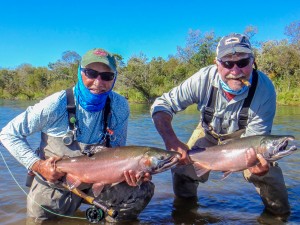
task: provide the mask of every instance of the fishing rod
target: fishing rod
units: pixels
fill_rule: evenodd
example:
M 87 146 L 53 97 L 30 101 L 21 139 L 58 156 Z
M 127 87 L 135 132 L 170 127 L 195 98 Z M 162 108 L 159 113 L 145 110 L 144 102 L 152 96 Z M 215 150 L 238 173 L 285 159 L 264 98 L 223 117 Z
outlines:
M 69 187 L 66 183 L 62 182 L 58 183 L 76 195 L 80 197 L 86 201 L 88 203 L 92 205 L 92 207 L 89 207 L 86 211 L 86 218 L 89 222 L 93 223 L 97 223 L 101 221 L 104 217 L 105 213 L 114 218 L 118 215 L 118 211 L 111 209 L 113 208 L 108 208 L 102 204 L 95 200 L 95 198 L 86 194 L 82 191 L 77 188 L 69 188 Z M 2 158 L 5 165 L 13 179 L 21 190 L 28 196 L 28 194 L 17 181 L 9 167 L 1 151 L 0 150 L 0 154 Z M 65 216 L 67 215 L 58 214 L 50 210 L 45 208 L 38 203 L 34 201 L 34 203 L 38 205 L 46 211 L 55 215 L 63 217 L 79 219 L 85 219 L 80 217 Z M 48 181 L 38 173 L 33 173 L 30 175 L 32 179 L 35 175 L 42 181 L 47 183 Z M 0 146 L 4 147 L 5 148 L 1 142 L 0 141 Z M 26 181 L 26 187 L 27 185 L 27 181 Z
M 74 188 L 70 188 L 64 181 L 60 181 L 56 183 L 56 185 L 60 185 L 83 199 L 88 203 L 92 205 L 92 207 L 89 207 L 86 211 L 86 217 L 89 222 L 93 223 L 97 223 L 101 221 L 104 217 L 105 214 L 107 214 L 113 218 L 114 218 L 118 215 L 118 211 L 112 209 L 105 206 L 99 202 L 93 197 L 88 195 L 79 189 L 75 187 Z M 35 172 L 33 173 L 43 182 L 48 183 L 48 181 L 41 175 Z
M 111 207 L 110 209 L 105 206 L 97 201 L 96 202 L 95 198 L 84 193 L 84 192 L 77 188 L 74 188 L 70 189 L 66 183 L 62 182 L 61 185 L 72 192 L 73 193 L 82 198 L 87 202 L 94 206 L 89 208 L 86 211 L 86 216 L 90 223 L 97 223 L 104 218 L 104 213 L 106 213 L 110 216 L 114 218 L 118 215 L 118 211 L 114 210 Z

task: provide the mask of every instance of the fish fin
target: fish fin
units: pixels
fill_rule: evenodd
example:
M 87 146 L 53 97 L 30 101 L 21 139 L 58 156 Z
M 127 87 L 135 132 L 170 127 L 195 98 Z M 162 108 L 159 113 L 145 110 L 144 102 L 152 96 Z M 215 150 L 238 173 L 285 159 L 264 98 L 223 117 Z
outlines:
M 223 175 L 222 180 L 226 179 L 232 172 L 233 171 L 227 171 L 223 173 Z
M 59 158 L 63 159 L 67 159 L 71 158 L 71 157 L 67 155 L 63 155 L 63 156 Z
M 95 197 L 98 197 L 102 191 L 104 187 L 104 184 L 102 183 L 94 183 L 92 186 L 92 191 Z
M 205 175 L 205 174 L 210 172 L 210 169 L 208 169 L 204 167 L 200 164 L 196 162 L 194 162 L 193 165 L 194 168 L 197 176 L 200 177 L 204 175 Z
M 65 179 L 66 181 L 66 183 L 69 189 L 71 190 L 78 187 L 81 183 L 81 181 L 76 177 L 70 174 L 67 174 Z
M 120 183 L 121 182 L 115 182 L 117 183 L 113 183 L 108 186 L 112 187 Z
M 137 174 L 138 176 L 137 180 L 137 184 L 140 188 L 140 186 L 143 182 L 143 180 L 142 180 L 145 174 L 145 173 L 146 172 L 142 171 Z
M 104 152 L 109 150 L 109 148 L 101 145 L 88 145 L 84 148 L 89 151 L 93 154 L 100 152 Z
M 232 142 L 232 139 L 227 139 L 229 140 L 225 140 L 221 141 L 219 145 L 224 145 L 229 143 Z

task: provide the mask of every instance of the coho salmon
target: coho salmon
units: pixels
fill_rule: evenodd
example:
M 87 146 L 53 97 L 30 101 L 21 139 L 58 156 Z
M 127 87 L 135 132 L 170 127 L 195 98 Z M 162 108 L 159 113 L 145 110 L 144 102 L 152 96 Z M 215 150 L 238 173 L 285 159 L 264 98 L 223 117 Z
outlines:
M 106 184 L 113 184 L 121 182 L 125 180 L 123 172 L 130 170 L 137 171 L 141 176 L 145 173 L 156 174 L 167 170 L 176 165 L 181 157 L 181 154 L 173 151 L 168 151 L 154 147 L 138 146 L 128 146 L 112 148 L 105 148 L 101 146 L 92 146 L 90 150 L 94 153 L 91 157 L 85 155 L 63 159 L 56 162 L 56 169 L 67 174 L 66 175 L 65 179 L 69 189 L 76 188 L 82 183 L 92 184 L 92 191 L 96 198 L 99 195 Z
M 269 162 L 273 162 L 291 154 L 298 148 L 294 145 L 287 149 L 288 141 L 295 140 L 294 136 L 288 135 L 258 135 L 235 139 L 231 139 L 223 144 L 205 148 L 195 148 L 189 151 L 188 154 L 192 162 L 198 177 L 203 175 L 212 170 L 215 171 L 224 171 L 223 179 L 231 173 L 237 171 L 242 171 L 259 163 L 256 155 L 259 153 Z

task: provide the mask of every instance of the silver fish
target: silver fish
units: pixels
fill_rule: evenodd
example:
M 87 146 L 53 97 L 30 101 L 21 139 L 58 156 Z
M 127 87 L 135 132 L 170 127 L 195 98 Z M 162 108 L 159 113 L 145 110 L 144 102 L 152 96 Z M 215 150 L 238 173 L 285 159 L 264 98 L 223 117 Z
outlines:
M 259 153 L 269 162 L 273 162 L 291 154 L 298 148 L 294 145 L 287 149 L 288 141 L 295 140 L 294 136 L 288 135 L 257 135 L 236 139 L 232 139 L 224 144 L 211 147 L 193 149 L 187 152 L 193 164 L 196 173 L 199 177 L 212 170 L 215 171 L 224 171 L 224 178 L 228 176 L 232 172 L 244 170 L 255 165 L 259 162 L 256 155 Z

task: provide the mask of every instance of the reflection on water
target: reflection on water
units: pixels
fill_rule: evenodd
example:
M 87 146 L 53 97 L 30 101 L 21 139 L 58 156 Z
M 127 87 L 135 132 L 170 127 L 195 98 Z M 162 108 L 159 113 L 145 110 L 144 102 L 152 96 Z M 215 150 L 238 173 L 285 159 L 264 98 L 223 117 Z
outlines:
M 221 180 L 222 174 L 217 172 L 211 172 L 209 180 L 205 183 L 199 185 L 198 192 L 198 198 L 186 200 L 178 199 L 174 199 L 170 171 L 153 176 L 153 181 L 156 186 L 154 197 L 136 221 L 117 223 L 126 225 L 133 224 L 273 224 L 300 224 L 300 180 L 299 176 L 300 166 L 300 153 L 296 152 L 291 156 L 286 157 L 280 160 L 279 163 L 283 171 L 291 205 L 292 213 L 287 222 L 285 223 L 279 218 L 274 217 L 265 213 L 260 197 L 256 192 L 253 185 L 246 182 L 241 173 L 234 173 L 224 180 Z M 3 161 L 0 156 L 0 174 L 1 178 L 0 189 L 0 224 L 7 225 L 26 224 L 26 196 L 17 185 L 9 173 Z M 149 105 L 143 105 L 133 104 L 131 107 L 131 114 L 129 123 L 128 138 L 127 145 L 143 145 L 154 146 L 164 148 L 164 144 L 155 129 L 149 115 Z M 300 114 L 300 107 L 278 107 L 273 128 L 273 134 L 290 134 L 296 137 L 295 143 L 299 149 L 300 143 L 300 130 L 299 126 Z M 187 142 L 191 133 L 198 123 L 199 115 L 194 106 L 178 114 L 174 119 L 174 129 L 183 142 Z M 23 111 L 30 103 L 26 102 L 8 101 L 0 100 L 0 129 L 11 119 Z M 24 191 L 29 192 L 25 185 L 25 178 L 26 170 L 0 146 L 0 148 L 10 169 Z M 42 224 L 53 225 L 57 224 L 70 225 L 84 225 L 89 223 L 84 217 L 85 209 L 88 207 L 84 204 L 75 215 L 84 219 L 76 219 L 64 218 L 53 221 L 49 221 Z M 39 140 L 39 133 L 29 138 L 29 142 L 34 146 L 38 146 Z

